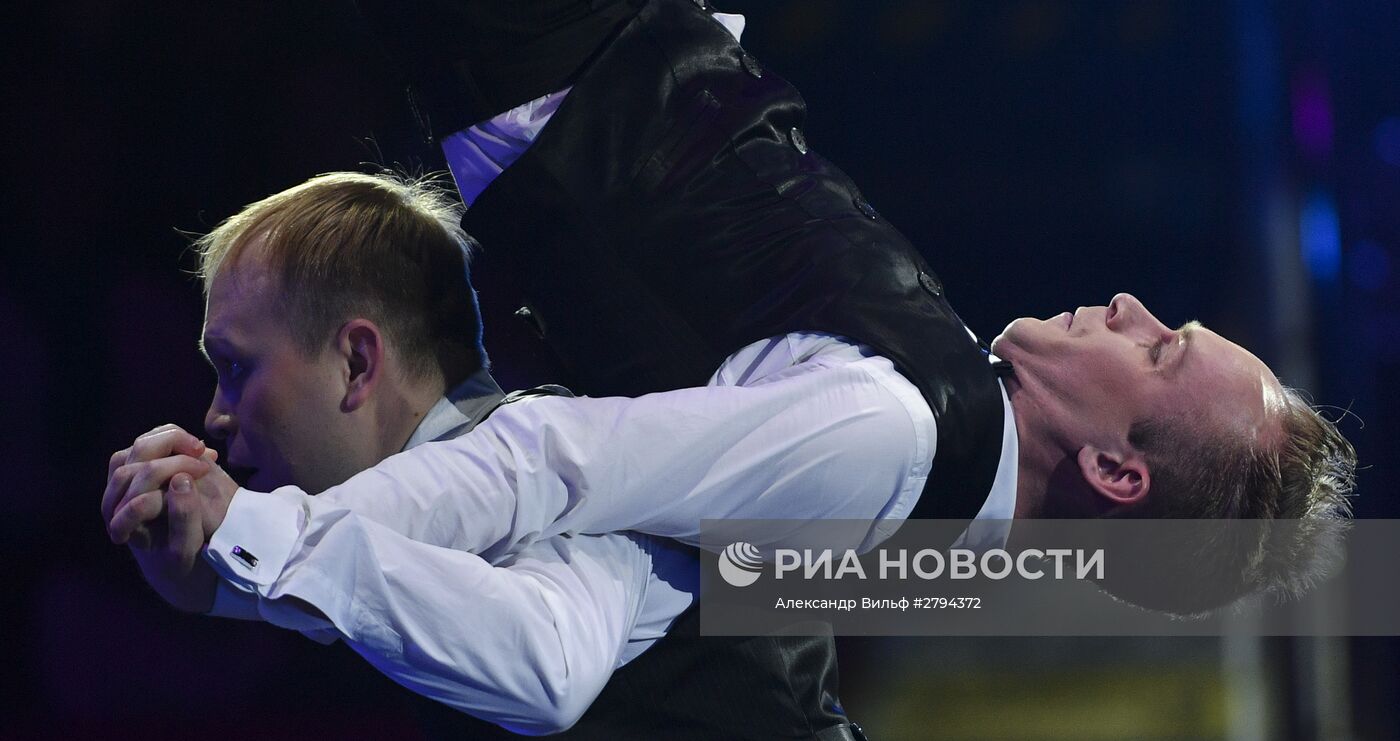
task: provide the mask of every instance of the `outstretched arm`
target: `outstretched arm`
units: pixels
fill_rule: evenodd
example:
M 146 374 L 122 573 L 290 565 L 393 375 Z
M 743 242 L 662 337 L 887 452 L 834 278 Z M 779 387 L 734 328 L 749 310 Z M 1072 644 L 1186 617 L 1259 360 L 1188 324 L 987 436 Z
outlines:
M 777 373 L 743 380 L 750 385 L 722 385 L 653 394 L 637 398 L 539 398 L 504 406 L 469 435 L 408 450 L 319 495 L 315 512 L 351 511 L 419 541 L 451 543 L 491 558 L 525 543 L 563 533 L 594 533 L 635 530 L 703 546 L 699 533 L 702 518 L 790 520 L 792 526 L 767 528 L 753 535 L 758 546 L 800 547 L 800 521 L 814 519 L 900 520 L 913 507 L 928 473 L 935 437 L 932 417 L 918 392 L 881 357 L 850 356 L 858 348 L 842 344 L 843 351 L 798 360 Z M 826 543 L 828 547 L 869 545 Z

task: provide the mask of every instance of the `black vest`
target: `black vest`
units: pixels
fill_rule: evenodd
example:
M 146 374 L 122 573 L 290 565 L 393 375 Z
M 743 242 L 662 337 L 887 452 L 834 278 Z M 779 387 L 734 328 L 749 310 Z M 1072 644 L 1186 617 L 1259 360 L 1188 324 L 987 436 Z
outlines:
M 919 388 L 937 418 L 938 440 L 934 467 L 915 516 L 956 518 L 974 516 L 990 489 L 1000 457 L 1003 416 L 1001 393 L 985 354 L 946 301 L 941 283 L 916 249 L 871 207 L 845 173 L 808 150 L 802 131 L 806 108 L 796 89 L 757 62 L 706 12 L 687 0 L 653 0 L 597 55 L 532 147 L 479 196 L 462 223 L 496 258 L 513 265 L 529 302 L 527 315 L 570 371 L 569 387 L 587 395 L 625 395 L 702 385 L 728 354 L 751 342 L 792 331 L 825 331 L 854 338 L 876 348 Z
M 690 0 L 653 0 L 617 30 L 581 73 L 567 76 L 574 89 L 532 147 L 481 194 L 462 222 L 495 258 L 512 264 L 529 301 L 524 315 L 569 369 L 568 385 L 586 395 L 630 395 L 702 384 L 727 355 L 749 342 L 791 331 L 824 331 L 855 338 L 876 348 L 919 388 L 937 417 L 939 436 L 933 472 L 914 516 L 972 518 L 990 490 L 1001 448 L 1003 404 L 985 355 L 946 302 L 941 284 L 916 250 L 868 204 L 845 174 L 808 150 L 801 131 L 806 106 L 793 88 L 746 53 L 717 22 Z M 698 638 L 698 612 L 691 610 L 650 650 L 618 671 L 567 739 L 814 739 L 845 725 L 839 703 L 834 648 L 831 638 Z M 436 707 L 441 735 L 462 738 L 507 737 L 504 732 Z M 435 130 L 448 115 L 428 116 Z

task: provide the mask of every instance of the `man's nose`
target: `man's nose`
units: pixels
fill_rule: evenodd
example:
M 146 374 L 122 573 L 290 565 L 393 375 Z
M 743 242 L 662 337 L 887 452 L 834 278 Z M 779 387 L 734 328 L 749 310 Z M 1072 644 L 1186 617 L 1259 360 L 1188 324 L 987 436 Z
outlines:
M 1118 293 L 1111 300 L 1108 306 L 1108 310 L 1106 320 L 1111 323 L 1122 316 L 1124 311 L 1128 309 L 1129 305 L 1136 306 L 1141 306 L 1141 302 L 1135 297 L 1127 293 Z
M 220 403 L 220 395 L 217 390 L 207 411 L 204 420 L 204 426 L 209 435 L 216 439 L 221 440 L 227 439 L 236 429 L 236 422 L 231 412 Z
M 1127 331 L 1138 328 L 1154 333 L 1168 330 L 1145 306 L 1138 298 L 1128 293 L 1118 293 L 1109 303 L 1106 319 L 1109 328 L 1115 331 Z

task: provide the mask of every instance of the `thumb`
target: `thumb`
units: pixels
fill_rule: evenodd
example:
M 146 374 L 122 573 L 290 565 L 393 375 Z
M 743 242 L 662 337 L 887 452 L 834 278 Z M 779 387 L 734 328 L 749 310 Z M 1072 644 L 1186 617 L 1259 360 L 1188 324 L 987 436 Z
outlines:
M 184 560 L 192 559 L 204 544 L 201 511 L 201 503 L 192 483 L 191 477 L 185 473 L 180 473 L 173 477 L 166 493 L 166 501 L 168 521 L 168 546 L 173 554 L 180 556 Z

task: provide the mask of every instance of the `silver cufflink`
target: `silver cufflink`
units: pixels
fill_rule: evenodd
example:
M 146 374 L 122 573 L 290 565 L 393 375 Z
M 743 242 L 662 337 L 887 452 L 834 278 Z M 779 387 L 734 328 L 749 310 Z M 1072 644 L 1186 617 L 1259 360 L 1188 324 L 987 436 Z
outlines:
M 232 554 L 244 562 L 250 568 L 255 568 L 258 562 L 257 556 L 239 546 L 232 547 Z

